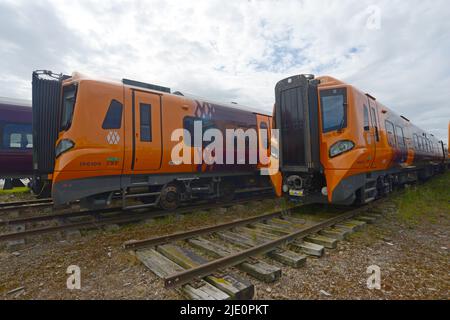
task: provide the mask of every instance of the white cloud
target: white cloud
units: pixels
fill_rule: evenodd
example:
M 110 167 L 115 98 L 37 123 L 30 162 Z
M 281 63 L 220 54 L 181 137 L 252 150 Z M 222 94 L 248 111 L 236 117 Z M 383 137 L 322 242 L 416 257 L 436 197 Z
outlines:
M 74 71 L 111 78 L 131 78 L 163 85 L 194 94 L 222 101 L 235 101 L 261 109 L 272 111 L 275 83 L 288 76 L 301 73 L 329 74 L 353 84 L 377 97 L 380 101 L 424 128 L 446 139 L 450 109 L 448 105 L 450 82 L 450 5 L 447 0 L 425 1 L 313 1 L 216 1 L 183 1 L 49 1 L 0 1 L 0 66 L 2 73 L 0 84 L 0 96 L 31 96 L 29 88 L 32 70 L 45 68 L 67 73 Z M 380 30 L 366 28 L 369 15 L 367 8 L 374 4 L 381 9 Z

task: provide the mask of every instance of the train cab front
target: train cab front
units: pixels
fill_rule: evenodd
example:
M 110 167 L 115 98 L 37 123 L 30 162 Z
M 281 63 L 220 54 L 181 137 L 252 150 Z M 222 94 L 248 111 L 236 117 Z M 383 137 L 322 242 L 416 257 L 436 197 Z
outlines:
M 47 72 L 43 74 L 34 72 L 33 77 L 33 122 L 35 145 L 33 161 L 35 166 L 35 176 L 39 178 L 40 185 L 36 184 L 36 191 L 45 186 L 46 197 L 51 195 L 55 206 L 62 206 L 80 200 L 96 201 L 100 199 L 103 205 L 110 201 L 114 191 L 120 189 L 120 177 L 123 161 L 123 88 L 120 84 L 94 81 L 75 73 L 71 76 L 57 76 Z
M 321 190 L 324 185 L 324 178 L 320 161 L 319 134 L 318 124 L 319 120 L 317 90 L 319 83 L 312 75 L 299 75 L 282 80 L 276 86 L 275 91 L 276 97 L 274 117 L 275 128 L 279 130 L 279 158 L 280 170 L 283 176 L 282 193 L 293 201 L 300 202 L 325 202 L 327 198 L 322 195 Z
M 342 182 L 349 176 L 348 165 L 356 162 L 359 156 L 351 152 L 356 149 L 357 144 L 349 129 L 348 87 L 334 78 L 326 77 L 315 78 L 311 75 L 300 75 L 281 80 L 276 87 L 276 100 L 274 117 L 276 128 L 280 130 L 279 146 L 280 168 L 283 176 L 282 193 L 292 201 L 306 203 L 319 203 L 352 204 L 355 200 L 351 180 L 348 185 Z

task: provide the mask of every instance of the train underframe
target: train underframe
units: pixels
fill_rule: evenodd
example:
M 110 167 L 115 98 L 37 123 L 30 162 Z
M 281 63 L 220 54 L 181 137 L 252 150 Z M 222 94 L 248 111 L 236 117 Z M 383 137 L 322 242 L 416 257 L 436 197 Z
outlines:
M 218 200 L 226 202 L 233 200 L 236 193 L 267 190 L 272 188 L 268 177 L 257 174 L 244 174 L 240 175 L 209 175 L 205 176 L 175 175 L 130 176 L 98 177 L 91 179 L 84 179 L 61 182 L 53 185 L 52 195 L 55 205 L 64 205 L 79 200 L 82 207 L 93 209 L 103 208 L 111 204 L 112 200 L 122 199 L 122 209 L 138 209 L 150 207 L 159 207 L 166 210 L 173 210 L 184 203 L 195 200 Z
M 390 194 L 396 187 L 400 187 L 422 181 L 426 181 L 437 174 L 443 173 L 447 168 L 446 164 L 442 163 L 433 163 L 426 166 L 402 169 L 393 169 L 382 171 L 375 171 L 352 176 L 342 180 L 338 185 L 333 192 L 331 203 L 338 205 L 362 205 L 386 196 Z M 284 194 L 292 201 L 306 203 L 330 203 L 326 186 L 326 180 L 324 174 L 319 173 L 313 174 L 303 174 L 284 172 Z

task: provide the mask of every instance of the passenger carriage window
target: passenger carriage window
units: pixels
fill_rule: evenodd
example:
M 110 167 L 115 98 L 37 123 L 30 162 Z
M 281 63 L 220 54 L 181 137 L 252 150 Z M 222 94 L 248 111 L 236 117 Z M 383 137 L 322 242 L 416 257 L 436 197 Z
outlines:
M 418 150 L 419 148 L 418 137 L 415 133 L 413 136 L 414 144 L 415 149 Z
M 151 123 L 151 105 L 149 104 L 145 104 L 141 103 L 140 106 L 140 140 L 146 142 L 151 142 L 152 140 Z
M 4 127 L 2 141 L 3 148 L 8 149 L 30 149 L 33 147 L 32 140 L 32 135 L 31 131 L 32 131 L 31 125 L 27 124 L 6 124 Z
M 27 140 L 26 147 L 28 149 L 32 149 L 33 147 L 33 143 L 32 134 L 27 134 L 26 137 L 26 142 Z
M 186 146 L 190 147 L 194 146 L 194 124 L 197 120 L 202 122 L 202 130 L 203 134 L 204 134 L 206 130 L 211 129 L 216 127 L 214 122 L 210 119 L 204 119 L 196 117 L 192 117 L 188 116 L 183 119 L 183 127 L 190 135 L 190 140 L 185 137 L 184 138 L 184 142 Z
M 21 148 L 21 144 L 22 136 L 20 133 L 13 133 L 10 135 L 9 144 L 8 148 Z
M 321 100 L 322 128 L 324 133 L 330 132 L 342 129 L 347 127 L 347 112 L 346 108 L 347 104 L 346 99 L 346 89 L 334 89 L 330 90 L 324 90 L 320 92 Z
M 123 106 L 120 102 L 116 100 L 112 100 L 109 107 L 107 112 L 103 123 L 102 126 L 103 129 L 119 129 L 121 128 L 122 118 Z
M 369 131 L 370 129 L 369 115 L 368 108 L 365 104 L 364 107 L 364 131 Z
M 403 148 L 406 147 L 406 144 L 404 136 L 403 130 L 400 126 L 396 126 L 396 136 L 398 145 Z
M 388 142 L 390 146 L 395 147 L 396 147 L 396 142 L 394 130 L 394 126 L 390 121 L 386 121 L 385 123 L 387 135 L 388 137 Z

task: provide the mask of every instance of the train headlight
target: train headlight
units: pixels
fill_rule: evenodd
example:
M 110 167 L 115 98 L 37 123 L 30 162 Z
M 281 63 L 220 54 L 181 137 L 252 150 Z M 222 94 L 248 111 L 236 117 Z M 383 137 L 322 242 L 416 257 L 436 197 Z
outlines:
M 68 139 L 64 139 L 60 141 L 56 147 L 55 151 L 56 155 L 56 159 L 57 158 L 62 154 L 73 148 L 75 145 L 76 144 L 72 141 Z
M 330 148 L 329 153 L 330 158 L 333 158 L 351 150 L 354 149 L 355 145 L 352 141 L 346 140 L 342 141 L 340 141 L 336 143 Z

